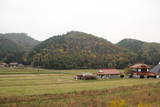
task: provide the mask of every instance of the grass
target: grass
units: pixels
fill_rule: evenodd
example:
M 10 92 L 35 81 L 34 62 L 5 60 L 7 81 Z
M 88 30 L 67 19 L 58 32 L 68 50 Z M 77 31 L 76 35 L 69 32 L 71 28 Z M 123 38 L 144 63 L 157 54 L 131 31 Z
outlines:
M 0 69 L 0 74 L 4 74 L 2 75 L 0 75 L 0 95 L 3 96 L 15 96 L 30 95 L 34 95 L 56 93 L 63 93 L 76 91 L 89 90 L 93 90 L 110 88 L 114 88 L 122 86 L 129 86 L 141 84 L 145 84 L 149 83 L 158 82 L 158 80 L 154 79 L 113 79 L 107 80 L 109 79 L 103 80 L 95 80 L 91 81 L 91 80 L 86 81 L 80 80 L 75 80 L 73 79 L 74 75 L 84 72 L 90 72 L 94 73 L 97 71 L 95 70 L 47 70 L 41 69 L 38 73 L 37 69 L 30 68 L 22 69 L 11 69 L 5 68 L 7 69 L 2 69 L 2 72 Z M 3 73 L 6 72 L 6 74 Z
M 34 68 L 17 69 L 9 68 L 1 68 L 0 71 L 0 101 L 2 104 L 6 104 L 2 102 L 6 102 L 3 98 L 10 99 L 11 99 L 11 103 L 12 101 L 17 103 L 16 99 L 33 99 L 35 98 L 35 102 L 37 105 L 37 100 L 40 99 L 40 100 L 47 99 L 43 103 L 42 105 L 49 102 L 50 103 L 54 105 L 55 105 L 59 103 L 63 105 L 61 101 L 67 100 L 64 98 L 59 98 L 61 95 L 62 97 L 67 94 L 64 93 L 73 93 L 69 95 L 71 100 L 73 100 L 74 96 L 78 96 L 74 99 L 77 99 L 79 95 L 81 99 L 82 96 L 77 93 L 88 92 L 94 92 L 92 93 L 93 95 L 95 91 L 96 92 L 100 93 L 107 89 L 109 90 L 113 89 L 113 90 L 120 87 L 133 87 L 137 85 L 142 86 L 145 84 L 156 84 L 160 82 L 160 80 L 158 79 L 114 79 L 94 80 L 86 80 L 88 81 L 82 80 L 76 80 L 72 78 L 77 74 L 80 74 L 84 72 L 88 72 L 95 73 L 98 71 L 96 70 L 50 70 L 42 69 L 38 70 Z M 122 95 L 127 97 L 131 92 L 129 91 L 123 91 L 128 89 L 127 88 L 122 91 L 121 88 L 119 94 L 117 91 L 116 95 L 118 95 L 122 94 Z M 58 101 L 57 101 L 53 103 L 52 99 L 48 99 L 45 95 L 50 95 L 51 93 L 51 97 L 56 96 Z M 97 98 L 95 99 L 106 97 L 105 95 L 96 96 L 92 95 L 92 98 L 96 97 Z M 88 96 L 85 96 L 86 99 L 82 99 L 87 101 Z M 28 106 L 28 100 L 26 102 Z M 64 105 L 68 105 L 65 102 Z M 33 96 L 34 98 L 33 98 L 29 96 Z M 22 102 L 20 101 L 22 100 L 18 101 L 18 102 Z M 72 102 L 76 102 L 75 100 Z M 122 69 L 121 72 L 123 72 Z M 159 91 L 157 88 L 156 89 Z
M 160 91 L 160 82 L 158 83 L 154 83 L 142 85 L 129 86 L 125 86 L 121 87 L 108 89 L 98 90 L 82 91 L 78 92 L 74 92 L 57 94 L 49 94 L 39 95 L 12 97 L 0 97 L 0 103 L 1 107 L 48 107 L 160 107 L 160 99 L 159 95 Z

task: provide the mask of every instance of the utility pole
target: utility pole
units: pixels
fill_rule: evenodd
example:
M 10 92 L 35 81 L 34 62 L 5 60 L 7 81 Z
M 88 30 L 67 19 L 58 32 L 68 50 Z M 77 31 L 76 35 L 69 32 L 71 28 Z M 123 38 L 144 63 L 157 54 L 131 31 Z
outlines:
M 40 69 L 40 62 L 41 56 L 42 55 L 38 54 L 38 73 Z

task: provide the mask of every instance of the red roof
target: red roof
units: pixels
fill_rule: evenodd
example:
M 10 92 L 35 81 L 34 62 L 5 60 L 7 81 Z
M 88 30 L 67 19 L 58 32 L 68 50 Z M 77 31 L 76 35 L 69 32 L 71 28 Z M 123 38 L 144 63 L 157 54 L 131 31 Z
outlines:
M 140 68 L 138 69 L 147 68 L 152 68 L 148 65 L 139 63 L 139 64 L 132 65 L 130 68 Z
M 98 73 L 97 71 L 97 74 L 114 74 L 112 75 L 116 74 L 120 74 L 120 72 L 119 72 L 115 69 L 100 69 Z

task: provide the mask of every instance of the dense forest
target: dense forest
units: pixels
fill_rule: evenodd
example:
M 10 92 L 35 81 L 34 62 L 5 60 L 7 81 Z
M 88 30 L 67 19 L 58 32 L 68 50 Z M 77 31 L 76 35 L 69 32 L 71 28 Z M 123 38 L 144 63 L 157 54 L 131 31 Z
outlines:
M 18 62 L 23 59 L 21 59 L 21 58 L 23 54 L 23 50 L 21 50 L 21 47 L 15 43 L 10 40 L 7 39 L 0 35 L 0 59 L 1 61 L 9 63 L 10 62 L 14 61 L 18 61 Z
M 136 54 L 137 58 L 136 56 L 136 61 L 139 62 L 145 62 L 145 63 L 150 65 L 154 65 L 158 64 L 158 63 L 160 60 L 160 44 L 156 43 L 149 43 L 137 40 L 131 39 L 125 39 L 121 41 L 117 44 L 117 45 L 129 50 L 130 51 Z
M 35 66 L 39 66 L 47 68 L 62 69 L 68 69 L 75 68 L 73 69 L 86 68 L 107 68 L 105 67 L 116 68 L 114 67 L 120 68 L 124 67 L 134 61 L 134 55 L 130 52 L 118 46 L 114 45 L 108 41 L 104 39 L 96 37 L 90 34 L 86 34 L 86 33 L 72 31 L 66 34 L 52 37 L 36 46 L 31 54 L 33 59 L 31 63 Z M 133 56 L 133 57 L 129 57 L 132 56 Z
M 41 67 L 51 69 L 68 69 L 101 68 L 124 68 L 128 66 L 137 62 L 143 62 L 152 65 L 156 65 L 160 60 L 159 56 L 160 54 L 160 44 L 156 43 L 149 43 L 137 40 L 129 39 L 125 39 L 116 44 L 114 44 L 110 42 L 105 39 L 94 36 L 94 35 L 76 31 L 72 31 L 65 34 L 61 35 L 54 36 L 44 41 L 40 42 L 35 40 L 23 33 L 0 34 L 0 60 L 1 62 L 5 62 L 7 63 L 15 61 L 20 63 L 27 64 L 31 65 L 35 67 Z

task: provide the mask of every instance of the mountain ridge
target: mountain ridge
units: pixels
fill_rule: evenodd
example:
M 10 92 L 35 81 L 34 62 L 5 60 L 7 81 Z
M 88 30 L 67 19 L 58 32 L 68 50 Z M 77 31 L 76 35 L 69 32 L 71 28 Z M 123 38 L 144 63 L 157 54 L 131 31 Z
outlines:
M 39 41 L 34 39 L 26 34 L 27 33 L 6 33 L 4 34 L 3 34 L 5 38 L 6 38 L 18 44 L 18 45 L 22 45 L 20 46 L 25 50 L 29 50 L 33 48 L 35 46 L 39 44 Z
M 114 44 L 106 39 L 99 37 L 95 36 L 95 35 L 77 31 L 70 31 L 65 34 L 53 36 L 41 42 L 34 40 L 33 38 L 29 37 L 29 40 L 34 41 L 36 41 L 34 45 L 34 42 L 33 44 L 28 42 L 27 43 L 29 47 L 30 48 L 23 48 L 27 45 L 21 45 L 22 43 L 27 44 L 23 40 L 28 40 L 28 39 L 23 39 L 28 36 L 27 34 L 23 33 L 14 33 L 0 34 L 0 38 L 2 38 L 6 40 L 2 42 L 1 41 L 0 54 L 0 55 L 4 57 L 5 58 L 0 58 L 0 61 L 7 61 L 5 62 L 16 61 L 22 62 L 29 64 L 31 64 L 36 67 L 39 66 L 46 68 L 62 69 L 66 69 L 93 68 L 122 68 L 130 65 L 131 64 L 138 62 L 143 62 L 151 65 L 155 65 L 159 62 L 160 58 L 159 59 L 160 51 L 160 43 L 152 42 L 147 42 L 139 40 L 128 38 L 122 40 L 116 44 Z M 10 50 L 9 54 L 5 54 L 7 53 L 5 52 L 9 50 Z M 29 46 L 30 44 L 33 46 Z M 16 52 L 14 51 L 17 50 Z M 11 53 L 11 58 L 10 56 Z M 16 58 L 13 57 L 15 56 Z M 25 58 L 25 62 L 24 61 Z
M 94 36 L 94 35 L 76 31 L 72 31 L 65 34 L 61 35 L 54 36 L 40 43 L 39 45 L 35 46 L 33 50 L 35 54 L 33 55 L 33 64 L 34 66 L 38 66 L 38 62 L 34 59 L 38 59 L 38 55 L 49 57 L 47 61 L 44 57 L 40 63 L 42 63 L 39 65 L 49 68 L 75 68 L 90 68 L 92 67 L 97 68 L 113 66 L 112 67 L 118 66 L 116 67 L 124 66 L 120 61 L 124 59 L 126 59 L 124 61 L 125 63 L 129 63 L 129 54 L 133 54 L 125 49 L 113 44 L 107 40 L 99 37 Z M 54 62 L 57 62 L 60 61 L 58 64 Z M 46 63 L 50 64 L 48 65 L 44 64 Z M 114 61 L 111 60 L 113 59 Z M 69 65 L 71 66 L 66 66 Z

